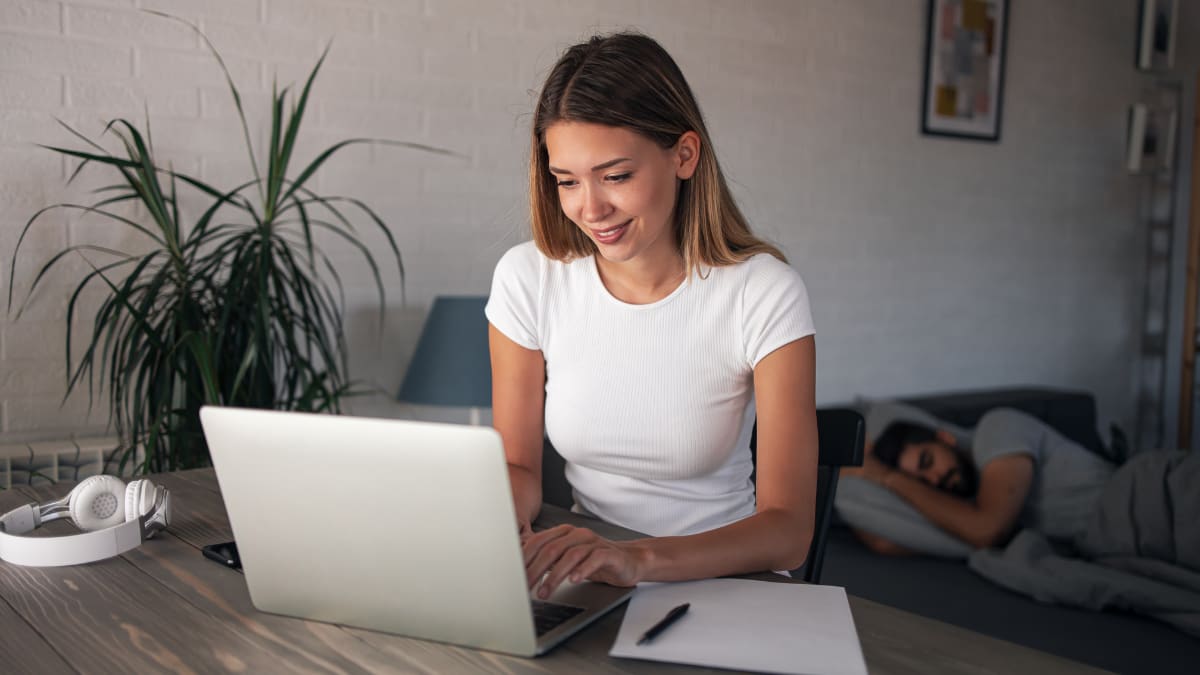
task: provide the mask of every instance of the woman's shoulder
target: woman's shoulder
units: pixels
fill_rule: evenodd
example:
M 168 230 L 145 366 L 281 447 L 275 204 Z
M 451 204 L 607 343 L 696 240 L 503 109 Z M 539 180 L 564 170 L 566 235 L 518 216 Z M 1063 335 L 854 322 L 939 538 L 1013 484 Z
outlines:
M 547 257 L 536 245 L 535 241 L 531 240 L 514 245 L 504 253 L 500 260 L 499 265 L 523 269 L 554 268 L 560 268 L 567 269 L 581 266 L 582 262 L 591 258 L 577 258 L 567 261 L 561 261 Z
M 577 258 L 567 261 L 561 261 L 548 257 L 540 251 L 533 240 L 514 245 L 500 257 L 494 271 L 494 281 L 498 283 L 530 288 L 561 288 L 564 284 L 572 285 L 589 276 L 588 266 L 592 257 Z
M 769 286 L 794 283 L 804 285 L 797 270 L 787 263 L 768 253 L 758 253 L 743 261 L 730 266 L 726 269 L 728 274 L 739 279 L 742 284 L 752 286 Z
M 797 274 L 796 270 L 788 263 L 769 253 L 756 253 L 746 260 L 745 264 L 756 270 L 760 270 L 769 271 L 782 274 Z
M 534 241 L 530 240 L 515 245 L 508 249 L 501 257 L 499 264 L 511 266 L 530 267 L 535 267 L 540 264 L 545 260 L 545 256 L 538 250 Z
M 513 246 L 502 255 L 496 266 L 495 271 L 498 276 L 525 278 L 538 278 L 551 261 L 537 249 L 535 242 L 531 240 Z

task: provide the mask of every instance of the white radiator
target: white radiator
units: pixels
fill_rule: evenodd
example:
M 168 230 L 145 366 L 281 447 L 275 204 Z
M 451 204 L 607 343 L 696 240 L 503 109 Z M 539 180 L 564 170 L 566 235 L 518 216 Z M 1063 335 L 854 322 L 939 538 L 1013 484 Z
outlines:
M 0 486 L 7 489 L 17 485 L 31 485 L 78 481 L 89 476 L 104 473 L 117 474 L 119 465 L 119 456 L 117 452 L 117 439 L 113 437 L 76 438 L 52 441 L 0 444 Z M 123 475 L 131 475 L 133 467 L 141 458 L 140 451 L 137 458 L 127 462 Z

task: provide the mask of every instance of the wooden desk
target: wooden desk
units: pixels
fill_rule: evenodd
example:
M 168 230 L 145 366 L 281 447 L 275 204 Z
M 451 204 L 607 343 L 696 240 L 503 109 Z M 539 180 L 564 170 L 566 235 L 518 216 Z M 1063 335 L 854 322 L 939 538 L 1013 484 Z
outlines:
M 200 547 L 233 538 L 213 471 L 198 470 L 152 477 L 173 492 L 174 523 L 168 532 L 118 559 L 88 565 L 59 568 L 26 568 L 0 562 L 0 669 L 10 673 L 115 672 L 268 672 L 575 673 L 727 673 L 723 671 L 607 657 L 624 613 L 622 607 L 542 658 L 528 659 L 262 613 L 252 607 L 243 577 L 202 557 Z M 1102 671 L 852 596 L 849 601 L 871 673 L 1096 673 Z M 0 513 L 32 500 L 45 501 L 66 494 L 68 485 L 0 490 Z M 547 509 L 546 523 L 574 517 L 560 510 Z M 42 529 L 63 534 L 74 528 L 58 521 Z M 601 524 L 595 529 L 610 534 L 621 534 Z

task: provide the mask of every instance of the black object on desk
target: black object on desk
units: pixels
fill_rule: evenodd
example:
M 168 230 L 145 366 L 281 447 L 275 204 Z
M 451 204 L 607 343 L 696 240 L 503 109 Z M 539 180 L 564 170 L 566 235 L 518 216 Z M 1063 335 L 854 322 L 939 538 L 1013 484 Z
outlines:
M 240 558 L 235 541 L 221 543 L 208 545 L 202 548 L 203 555 L 207 558 L 237 571 L 242 572 L 242 567 Z
M 637 641 L 637 645 L 642 645 L 652 640 L 674 623 L 688 611 L 691 603 L 685 603 L 674 608 L 661 620 L 645 632 Z

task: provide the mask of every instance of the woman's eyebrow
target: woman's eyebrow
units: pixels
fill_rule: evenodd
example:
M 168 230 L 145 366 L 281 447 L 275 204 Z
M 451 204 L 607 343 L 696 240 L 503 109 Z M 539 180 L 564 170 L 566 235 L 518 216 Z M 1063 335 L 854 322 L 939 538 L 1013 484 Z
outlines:
M 622 162 L 628 161 L 632 158 L 624 157 L 617 158 L 607 161 L 592 167 L 590 171 L 594 172 L 609 168 Z M 558 168 L 551 165 L 548 168 L 551 173 L 560 174 L 571 174 L 571 172 L 567 170 Z

